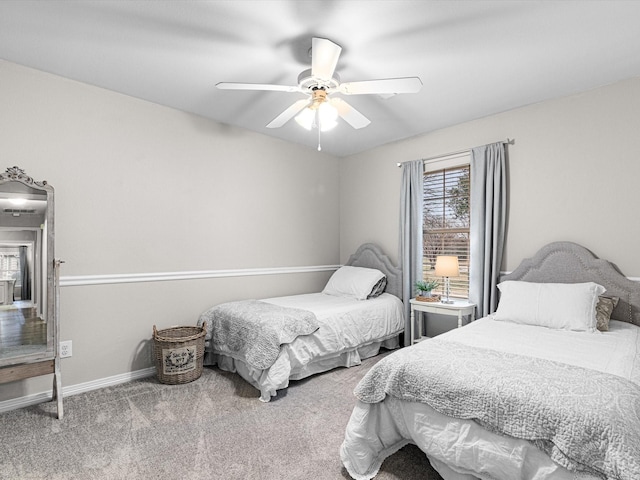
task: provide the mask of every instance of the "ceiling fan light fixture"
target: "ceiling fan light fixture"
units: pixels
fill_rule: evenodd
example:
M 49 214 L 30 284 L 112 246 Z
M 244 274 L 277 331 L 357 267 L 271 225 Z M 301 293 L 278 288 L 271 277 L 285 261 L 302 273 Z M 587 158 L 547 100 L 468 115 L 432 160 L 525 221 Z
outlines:
M 338 112 L 334 107 L 328 104 L 322 104 L 319 108 L 309 107 L 302 110 L 295 118 L 296 122 L 305 129 L 309 131 L 319 126 L 320 130 L 324 132 L 331 130 L 337 126 L 338 122 L 337 123 Z
M 314 128 L 318 128 L 322 131 L 328 131 L 336 127 L 339 114 L 338 110 L 332 105 L 328 103 L 328 99 L 326 91 L 321 88 L 314 88 L 312 95 L 312 103 L 301 111 L 295 118 L 296 122 L 301 126 L 307 130 Z
M 331 130 L 336 127 L 338 123 L 337 121 L 338 113 L 334 106 L 324 103 L 318 107 L 311 106 L 304 109 L 295 117 L 296 122 L 305 129 L 310 131 L 311 129 L 319 127 L 322 132 Z
M 336 127 L 337 125 L 338 112 L 337 109 L 325 101 L 326 102 L 321 103 L 317 109 L 318 122 L 320 127 L 321 131 L 328 131 Z
M 332 122 L 328 122 L 322 123 L 321 121 L 321 126 L 320 130 L 323 132 L 325 132 L 329 131 L 333 129 L 337 126 L 338 122 L 336 121 Z
M 305 129 L 310 131 L 313 127 L 315 122 L 315 110 L 308 107 L 302 110 L 295 118 L 296 122 Z

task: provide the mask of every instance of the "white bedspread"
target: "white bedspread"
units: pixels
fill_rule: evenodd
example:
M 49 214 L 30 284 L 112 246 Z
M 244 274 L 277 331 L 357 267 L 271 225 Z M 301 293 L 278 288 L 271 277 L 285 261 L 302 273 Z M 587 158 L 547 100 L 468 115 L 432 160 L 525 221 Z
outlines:
M 303 365 L 315 358 L 338 353 L 366 343 L 396 335 L 403 330 L 402 304 L 398 298 L 390 294 L 385 293 L 376 298 L 367 300 L 356 300 L 352 298 L 315 293 L 311 294 L 274 298 L 263 301 L 282 306 L 309 310 L 315 314 L 320 327 L 315 334 L 298 338 L 291 345 L 289 352 L 290 360 Z
M 495 350 L 557 361 L 620 376 L 640 385 L 640 328 L 628 323 L 612 320 L 609 331 L 590 333 L 559 330 L 492 320 L 491 316 L 472 323 L 461 329 L 454 329 L 438 337 L 451 340 L 471 346 L 490 348 Z
M 556 464 L 529 442 L 491 433 L 472 421 L 455 419 L 439 414 L 426 404 L 402 401 L 389 396 L 384 402 L 375 404 L 358 403 L 351 416 L 341 451 L 343 462 L 351 475 L 358 480 L 370 479 L 376 474 L 383 460 L 409 442 L 417 444 L 428 455 L 432 464 L 446 480 L 496 479 L 523 480 L 553 480 L 594 479 L 598 477 L 583 475 L 577 476 Z M 640 328 L 621 322 L 611 322 L 610 332 L 593 334 L 562 331 L 496 321 L 486 317 L 463 328 L 446 333 L 442 337 L 469 345 L 553 360 L 617 375 L 640 385 Z

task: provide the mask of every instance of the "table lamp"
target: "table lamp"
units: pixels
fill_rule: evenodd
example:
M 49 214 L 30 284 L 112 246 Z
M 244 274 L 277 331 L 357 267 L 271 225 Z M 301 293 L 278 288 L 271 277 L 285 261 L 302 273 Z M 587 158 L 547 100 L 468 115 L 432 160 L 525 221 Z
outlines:
M 459 276 L 459 265 L 457 256 L 437 256 L 436 261 L 434 275 L 445 277 L 445 298 L 441 303 L 450 304 L 454 302 L 450 298 L 450 284 L 449 277 L 455 276 Z

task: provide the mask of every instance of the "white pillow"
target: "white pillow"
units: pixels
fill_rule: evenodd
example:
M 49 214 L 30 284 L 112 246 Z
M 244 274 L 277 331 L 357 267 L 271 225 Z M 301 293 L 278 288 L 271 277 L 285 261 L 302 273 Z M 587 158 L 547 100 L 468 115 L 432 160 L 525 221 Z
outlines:
M 353 297 L 360 300 L 365 300 L 371 294 L 373 289 L 376 285 L 384 276 L 382 272 L 376 269 L 348 266 L 342 266 L 330 278 L 322 293 L 337 296 L 346 296 Z
M 598 296 L 605 292 L 605 288 L 594 282 L 569 284 L 553 283 L 536 283 L 516 281 L 506 281 L 498 284 L 501 294 L 497 310 L 493 319 L 523 324 L 543 326 L 548 328 L 592 332 L 596 332 L 596 307 L 598 300 Z

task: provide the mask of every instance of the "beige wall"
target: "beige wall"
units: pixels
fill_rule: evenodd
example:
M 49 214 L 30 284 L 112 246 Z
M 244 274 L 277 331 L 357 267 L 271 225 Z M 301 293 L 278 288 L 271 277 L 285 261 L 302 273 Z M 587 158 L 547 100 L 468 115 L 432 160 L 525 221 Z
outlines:
M 63 277 L 74 276 L 333 265 L 339 261 L 339 195 L 338 160 L 329 155 L 84 84 L 0 61 L 0 154 L 6 167 L 18 165 L 36 180 L 47 180 L 55 189 L 56 213 L 56 257 L 66 260 L 61 273 Z M 317 291 L 327 282 L 329 272 L 107 285 L 61 287 L 61 339 L 73 341 L 73 357 L 62 360 L 64 387 L 150 367 L 149 341 L 154 323 L 158 328 L 195 323 L 202 310 L 223 301 Z M 49 380 L 39 379 L 0 386 L 0 401 L 50 389 Z
M 545 243 L 557 240 L 574 240 L 616 263 L 627 276 L 640 277 L 640 257 L 637 253 L 640 162 L 635 159 L 640 148 L 640 78 L 581 94 L 538 104 L 456 126 L 342 159 L 87 85 L 0 61 L 0 151 L 6 167 L 18 165 L 37 180 L 47 180 L 56 190 L 56 256 L 65 260 L 63 276 L 326 265 L 342 262 L 363 242 L 375 241 L 397 262 L 400 171 L 396 163 L 455 151 L 512 137 L 516 144 L 509 147 L 509 215 L 504 270 L 510 270 Z M 324 285 L 330 273 L 314 273 L 108 285 L 70 286 L 61 288 L 61 339 L 73 341 L 73 357 L 62 360 L 64 386 L 75 385 L 150 367 L 149 340 L 154 323 L 159 328 L 194 323 L 201 311 L 222 301 L 316 291 Z M 47 390 L 51 385 L 44 379 L 0 385 L 0 401 Z
M 342 261 L 362 241 L 375 240 L 397 260 L 399 195 L 401 173 L 396 163 L 434 156 L 510 138 L 515 139 L 515 144 L 508 146 L 509 190 L 509 208 L 506 247 L 503 270 L 513 270 L 523 258 L 533 255 L 540 247 L 549 242 L 563 240 L 580 243 L 601 257 L 613 261 L 628 277 L 640 277 L 640 257 L 638 253 L 640 192 L 640 134 L 640 79 L 636 78 L 577 95 L 533 105 L 448 128 L 346 158 L 340 164 L 341 199 L 340 244 Z

